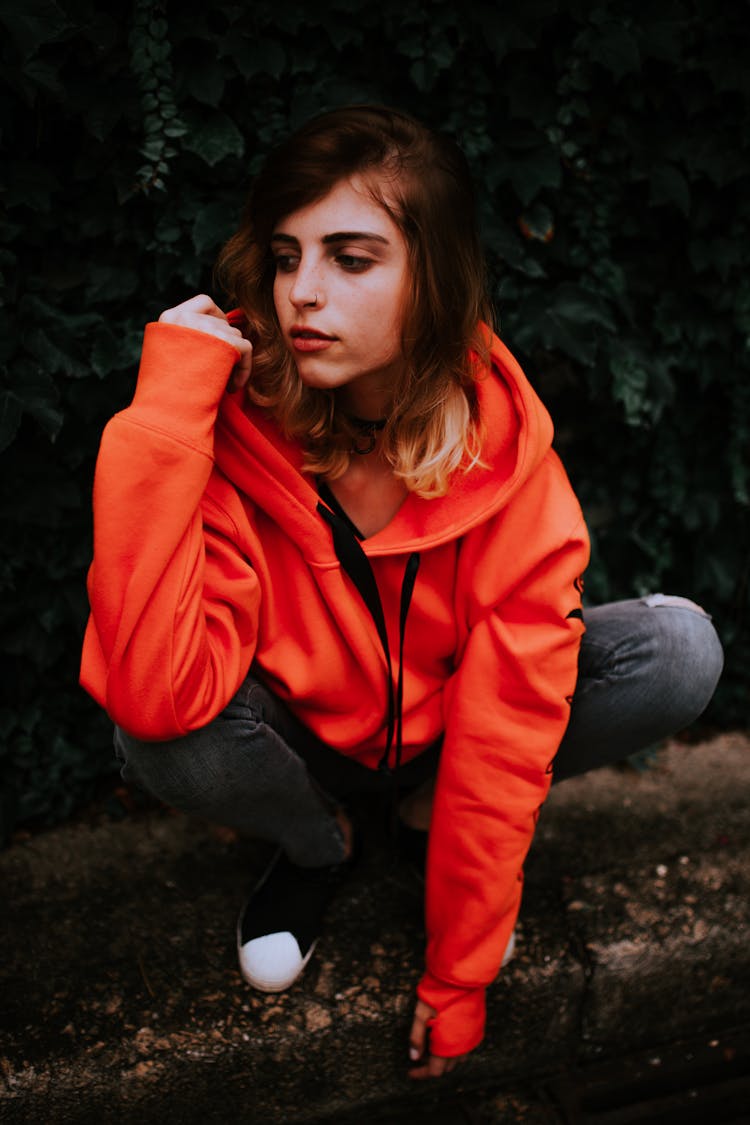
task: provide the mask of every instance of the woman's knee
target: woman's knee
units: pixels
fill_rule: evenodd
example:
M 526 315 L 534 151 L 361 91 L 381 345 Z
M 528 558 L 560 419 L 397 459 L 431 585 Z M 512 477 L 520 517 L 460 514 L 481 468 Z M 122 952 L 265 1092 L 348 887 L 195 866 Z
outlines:
M 694 719 L 704 711 L 714 693 L 723 668 L 723 649 L 710 615 L 698 604 L 681 596 L 656 593 L 639 599 L 647 612 L 646 620 L 651 622 L 653 629 L 652 634 L 663 683 L 671 684 L 671 695 L 680 697 L 682 704 Z
M 578 699 L 599 700 L 602 707 L 611 706 L 633 712 L 660 716 L 665 729 L 676 730 L 686 726 L 701 714 L 712 697 L 723 667 L 722 647 L 710 617 L 703 608 L 686 598 L 658 593 L 585 610 L 586 627 L 579 664 Z
M 210 785 L 211 748 L 215 741 L 207 732 L 207 728 L 192 732 L 182 737 L 160 742 L 146 742 L 134 738 L 117 726 L 114 732 L 115 751 L 121 763 L 121 774 L 126 781 L 133 782 L 169 805 L 186 810 L 200 806 Z
M 177 738 L 156 742 L 147 742 L 134 738 L 117 726 L 114 733 L 115 752 L 121 763 L 121 773 L 125 780 L 134 782 L 163 801 L 186 811 L 200 810 L 236 781 L 238 773 L 252 771 L 251 755 L 246 752 L 239 754 L 239 748 L 252 748 L 255 734 L 264 720 L 239 692 L 223 711 L 206 725 Z

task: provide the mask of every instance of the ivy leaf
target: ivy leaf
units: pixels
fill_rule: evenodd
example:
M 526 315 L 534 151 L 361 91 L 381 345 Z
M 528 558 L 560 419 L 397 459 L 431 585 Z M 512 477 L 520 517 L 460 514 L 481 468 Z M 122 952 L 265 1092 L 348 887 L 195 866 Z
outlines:
M 519 317 L 520 324 L 517 336 L 522 346 L 530 351 L 539 346 L 558 351 L 589 367 L 594 364 L 602 334 L 601 329 L 613 333 L 617 328 L 608 305 L 598 294 L 573 283 L 562 283 L 550 292 L 537 289 L 525 298 Z
M 561 168 L 557 153 L 550 147 L 541 147 L 526 153 L 510 156 L 507 171 L 508 176 L 521 202 L 525 205 L 529 204 L 543 188 L 558 188 L 561 177 Z
M 92 12 L 89 19 L 81 25 L 80 29 L 88 39 L 100 51 L 108 50 L 116 45 L 119 28 L 119 23 L 117 19 L 105 12 Z
M 228 115 L 217 111 L 209 114 L 201 111 L 186 111 L 184 116 L 187 130 L 183 140 L 183 148 L 194 153 L 207 164 L 212 167 L 228 156 L 242 157 L 244 153 L 244 141 L 240 131 Z
M 237 39 L 227 35 L 219 48 L 219 57 L 229 56 L 234 59 L 239 73 L 247 83 L 256 75 L 263 74 L 279 79 L 286 66 L 286 54 L 282 46 L 277 42 L 268 38 Z
M 2 390 L 0 394 L 0 452 L 7 448 L 13 441 L 18 430 L 23 410 L 21 402 L 15 393 L 9 390 Z
M 338 52 L 347 47 L 358 49 L 362 46 L 363 32 L 361 27 L 343 20 L 331 20 L 326 30 L 329 39 Z
M 640 69 L 641 61 L 638 43 L 630 32 L 623 24 L 611 21 L 603 24 L 598 29 L 585 32 L 581 38 L 582 45 L 587 46 L 591 58 L 613 74 L 616 79 L 620 80 L 627 74 L 636 72 Z
M 592 366 L 596 356 L 596 340 L 590 329 L 584 325 L 569 322 L 562 318 L 553 310 L 548 310 L 538 324 L 539 340 L 547 348 L 560 351 L 586 366 Z
M 236 218 L 231 207 L 224 200 L 210 203 L 202 208 L 196 216 L 192 230 L 192 241 L 198 255 L 203 255 L 210 251 L 214 251 L 230 236 L 236 225 Z
M 690 264 L 697 273 L 709 269 L 715 269 L 723 281 L 729 278 L 731 270 L 746 260 L 746 249 L 742 240 L 719 236 L 712 236 L 711 239 L 693 239 L 688 242 L 687 247 L 690 260 Z
M 65 351 L 43 330 L 35 325 L 27 334 L 25 342 L 28 352 L 45 370 L 73 377 L 80 377 L 86 373 L 81 364 L 76 361 L 69 353 Z
M 676 19 L 664 19 L 657 9 L 651 23 L 647 15 L 642 21 L 642 28 L 643 42 L 647 57 L 658 59 L 665 62 L 671 62 L 678 59 L 682 48 L 681 35 L 684 25 L 683 21 Z
M 123 104 L 125 100 L 125 91 L 121 96 L 114 96 L 104 99 L 97 99 L 92 101 L 85 107 L 82 118 L 91 134 L 100 142 L 105 140 L 111 133 L 115 126 L 123 115 Z
M 517 330 L 514 337 L 520 347 L 529 352 L 541 347 L 551 351 L 559 351 L 586 366 L 592 366 L 596 357 L 597 337 L 591 326 L 577 320 L 570 320 L 561 315 L 550 300 L 550 295 L 538 290 L 529 294 L 519 310 Z
M 674 398 L 674 384 L 666 364 L 654 355 L 646 355 L 640 344 L 619 340 L 611 347 L 608 363 L 612 381 L 612 398 L 623 405 L 626 423 L 634 428 L 657 422 L 664 408 Z
M 646 391 L 648 382 L 648 376 L 644 368 L 629 357 L 614 356 L 610 361 L 610 369 L 612 376 L 613 397 L 623 404 L 626 420 L 630 426 L 640 424 L 647 407 Z
M 52 67 L 37 58 L 32 58 L 24 65 L 24 77 L 35 85 L 43 88 L 54 94 L 63 96 L 65 91 L 58 74 Z
M 544 204 L 537 202 L 525 211 L 519 219 L 519 227 L 523 236 L 529 240 L 536 240 L 548 244 L 554 236 L 554 217 L 550 209 Z
M 554 315 L 573 324 L 597 324 L 612 332 L 616 330 L 615 321 L 606 303 L 598 294 L 573 283 L 563 283 L 557 287 L 549 309 Z
M 664 162 L 656 166 L 651 173 L 650 180 L 650 202 L 657 206 L 670 203 L 674 203 L 685 215 L 689 214 L 691 201 L 689 185 L 683 173 L 672 164 Z
M 429 58 L 438 72 L 444 71 L 450 69 L 454 64 L 456 51 L 446 39 L 442 38 L 433 40 L 428 49 Z
M 516 24 L 516 11 L 511 15 L 500 7 L 487 7 L 482 18 L 483 34 L 492 51 L 494 60 L 498 62 L 513 50 L 530 50 L 537 46 L 538 40 L 531 34 Z
M 89 354 L 91 366 L 95 374 L 102 380 L 113 372 L 127 365 L 123 360 L 120 340 L 108 325 L 102 325 L 96 333 Z
M 8 207 L 19 206 L 29 207 L 38 212 L 49 213 L 51 206 L 51 200 L 53 192 L 59 191 L 60 185 L 59 181 L 49 166 L 34 163 L 23 160 L 16 160 L 13 165 L 13 175 L 9 182 L 5 191 L 5 202 Z
M 46 371 L 36 365 L 21 361 L 18 366 L 16 388 L 15 393 L 25 411 L 31 414 L 53 442 L 58 434 L 64 420 L 62 412 L 58 408 L 60 394 L 54 381 Z
M 199 66 L 191 66 L 186 79 L 186 86 L 188 91 L 197 101 L 213 107 L 217 106 L 221 100 L 225 84 L 224 70 L 214 58 L 208 57 L 203 60 Z
M 699 552 L 697 557 L 696 572 L 697 577 L 703 587 L 713 592 L 715 598 L 720 602 L 731 602 L 732 597 L 736 597 L 737 579 L 737 570 L 731 566 L 720 555 L 707 552 Z
M 87 284 L 86 293 L 87 299 L 100 301 L 118 300 L 134 293 L 138 287 L 139 277 L 135 270 L 124 265 L 111 265 L 100 262 L 92 261 L 87 269 Z
M 409 69 L 410 76 L 415 86 L 420 92 L 425 93 L 429 91 L 434 84 L 437 72 L 433 64 L 425 58 L 418 58 L 411 65 Z
M 0 22 L 7 30 L 24 56 L 28 57 L 45 44 L 53 42 L 72 26 L 62 9 L 52 0 L 26 0 L 22 3 L 18 3 L 14 0 L 0 0 Z
M 483 241 L 512 269 L 519 271 L 529 277 L 539 278 L 545 276 L 545 272 L 543 268 L 536 260 L 527 253 L 517 233 L 513 231 L 511 227 L 493 216 L 482 222 Z

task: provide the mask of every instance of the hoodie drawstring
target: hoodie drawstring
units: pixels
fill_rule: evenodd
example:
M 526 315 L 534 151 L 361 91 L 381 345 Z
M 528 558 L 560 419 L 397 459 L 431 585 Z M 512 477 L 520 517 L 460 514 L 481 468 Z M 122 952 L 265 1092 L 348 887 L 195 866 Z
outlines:
M 420 562 L 420 556 L 418 552 L 412 552 L 407 561 L 402 585 L 399 624 L 399 664 L 396 697 L 396 753 L 395 770 L 399 769 L 401 762 L 401 754 L 403 745 L 402 732 L 403 708 L 403 659 L 405 636 L 407 619 Z
M 403 654 L 407 619 L 420 562 L 419 552 L 411 553 L 407 561 L 402 584 L 399 620 L 399 664 L 397 682 L 394 690 L 392 661 L 382 603 L 373 571 L 368 558 L 348 524 L 323 504 L 319 503 L 316 508 L 332 529 L 333 546 L 342 568 L 352 581 L 363 600 L 374 622 L 385 657 L 387 674 L 387 721 L 385 749 L 377 767 L 386 774 L 397 773 L 401 763 L 403 743 Z M 395 739 L 395 752 L 393 769 L 389 761 Z

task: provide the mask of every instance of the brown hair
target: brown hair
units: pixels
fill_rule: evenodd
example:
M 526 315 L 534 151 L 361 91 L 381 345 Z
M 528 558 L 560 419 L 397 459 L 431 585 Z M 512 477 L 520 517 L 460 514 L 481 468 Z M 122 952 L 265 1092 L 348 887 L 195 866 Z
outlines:
M 445 493 L 451 471 L 477 462 L 481 445 L 475 379 L 487 361 L 490 307 L 485 288 L 484 263 L 476 227 L 473 187 L 465 158 L 458 146 L 403 113 L 381 106 L 355 106 L 333 110 L 316 117 L 270 153 L 253 186 L 240 228 L 220 253 L 216 279 L 247 315 L 255 347 L 251 398 L 269 409 L 287 434 L 305 444 L 307 470 L 336 478 L 346 470 L 355 434 L 345 415 L 336 411 L 333 392 L 303 385 L 279 330 L 273 299 L 274 262 L 270 250 L 270 239 L 280 219 L 322 198 L 340 181 L 358 175 L 401 230 L 407 247 L 411 279 L 403 320 L 402 343 L 406 374 L 395 393 L 381 441 L 383 452 L 410 489 L 428 497 Z

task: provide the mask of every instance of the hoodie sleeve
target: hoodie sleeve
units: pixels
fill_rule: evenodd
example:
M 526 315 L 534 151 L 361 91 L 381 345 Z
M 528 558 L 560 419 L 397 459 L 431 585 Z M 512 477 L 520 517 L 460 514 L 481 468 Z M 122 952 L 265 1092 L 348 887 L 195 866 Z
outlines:
M 540 810 L 551 784 L 552 762 L 567 725 L 577 674 L 577 658 L 583 627 L 579 580 L 588 560 L 588 538 L 578 506 L 558 460 L 552 455 L 494 527 L 467 548 L 464 564 L 472 575 L 466 635 L 460 661 L 445 694 L 446 730 L 435 797 L 428 855 L 426 903 L 427 938 L 426 971 L 418 987 L 419 996 L 438 1011 L 431 1027 L 431 1052 L 448 1057 L 471 1051 L 484 1037 L 484 989 L 497 975 L 516 922 L 522 891 L 522 869 Z M 511 541 L 525 546 L 507 557 L 497 554 L 501 543 Z M 492 584 L 505 584 L 501 600 L 491 604 Z M 497 577 L 510 575 L 510 585 Z
M 178 736 L 209 722 L 229 702 L 250 667 L 256 639 L 260 587 L 251 565 L 238 546 L 239 501 L 233 489 L 213 469 L 213 436 L 218 407 L 238 353 L 230 344 L 210 335 L 180 326 L 158 323 L 147 325 L 137 386 L 132 405 L 109 421 L 103 435 L 94 481 L 94 557 L 87 580 L 91 612 L 84 642 L 80 681 L 118 724 L 137 738 L 160 740 Z

